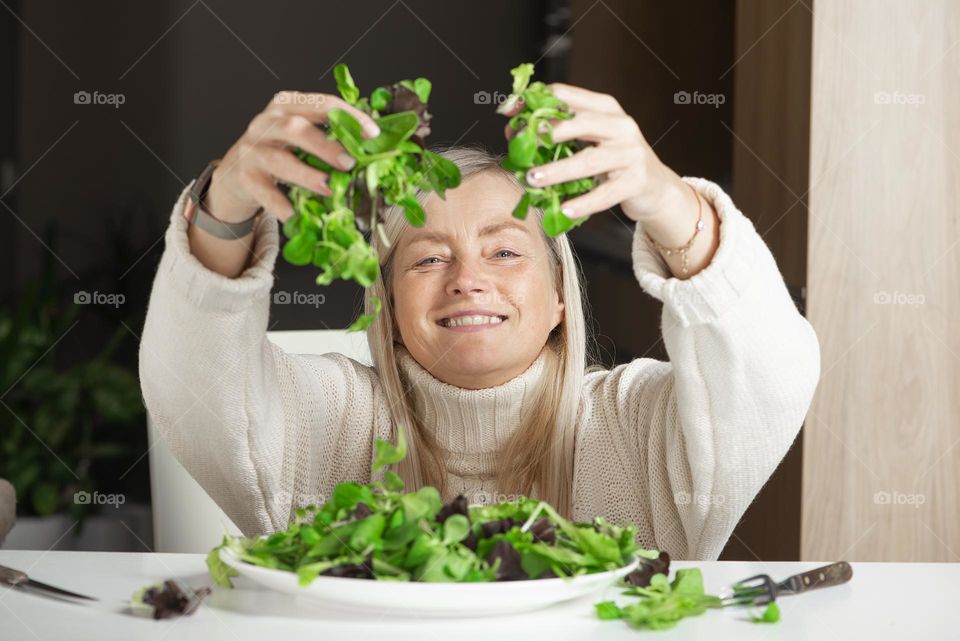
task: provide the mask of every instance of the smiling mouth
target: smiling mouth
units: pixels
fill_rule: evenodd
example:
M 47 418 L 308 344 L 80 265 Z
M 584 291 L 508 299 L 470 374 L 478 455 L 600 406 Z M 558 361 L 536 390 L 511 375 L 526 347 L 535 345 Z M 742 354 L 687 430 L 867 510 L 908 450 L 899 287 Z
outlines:
M 454 318 L 445 318 L 437 321 L 437 324 L 445 328 L 483 325 L 496 325 L 506 321 L 508 317 L 500 315 L 498 316 L 462 316 Z

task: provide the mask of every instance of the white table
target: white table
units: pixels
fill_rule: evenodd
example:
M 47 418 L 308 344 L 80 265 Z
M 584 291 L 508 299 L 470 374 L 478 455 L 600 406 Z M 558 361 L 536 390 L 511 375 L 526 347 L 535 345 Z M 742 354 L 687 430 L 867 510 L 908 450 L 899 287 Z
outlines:
M 176 576 L 194 587 L 211 584 L 202 555 L 188 554 L 17 551 L 0 549 L 0 564 L 26 571 L 35 579 L 102 598 L 102 606 L 76 605 L 0 586 L 0 641 L 109 640 L 311 639 L 458 641 L 465 639 L 644 639 L 760 639 L 828 641 L 848 639 L 918 641 L 960 638 L 960 564 L 886 563 L 853 563 L 854 575 L 850 584 L 779 600 L 783 620 L 776 624 L 749 623 L 744 610 L 728 608 L 681 621 L 676 628 L 663 632 L 633 630 L 621 621 L 600 621 L 593 615 L 593 597 L 534 612 L 493 618 L 412 620 L 345 613 L 266 591 L 239 579 L 235 590 L 217 588 L 194 615 L 159 621 L 126 614 L 122 604 L 139 587 Z M 674 562 L 673 567 L 701 567 L 708 592 L 716 593 L 732 582 L 763 572 L 779 579 L 824 563 L 761 562 Z M 620 593 L 612 588 L 608 598 Z

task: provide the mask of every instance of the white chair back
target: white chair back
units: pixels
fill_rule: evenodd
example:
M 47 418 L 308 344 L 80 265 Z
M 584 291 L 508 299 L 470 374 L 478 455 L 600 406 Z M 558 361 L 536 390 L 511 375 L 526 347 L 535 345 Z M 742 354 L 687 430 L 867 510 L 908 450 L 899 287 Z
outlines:
M 155 552 L 205 553 L 221 542 L 224 533 L 239 534 L 239 529 L 180 464 L 156 432 L 148 416 L 147 422 Z M 360 332 L 350 333 L 345 330 L 268 331 L 268 339 L 288 353 L 309 354 L 340 353 L 366 364 L 372 363 L 365 334 Z

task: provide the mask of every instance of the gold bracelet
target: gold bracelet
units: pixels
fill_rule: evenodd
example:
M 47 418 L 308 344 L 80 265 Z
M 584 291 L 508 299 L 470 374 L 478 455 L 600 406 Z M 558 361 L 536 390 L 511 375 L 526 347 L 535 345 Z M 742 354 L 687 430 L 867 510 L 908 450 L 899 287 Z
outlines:
M 688 183 L 688 187 L 692 190 L 697 200 L 698 206 L 698 218 L 695 226 L 695 230 L 689 241 L 680 247 L 672 248 L 667 248 L 652 238 L 646 231 L 645 234 L 651 244 L 666 257 L 678 252 L 681 256 L 681 274 L 688 274 L 688 259 L 687 252 L 692 246 L 699 232 L 704 229 L 704 223 L 702 219 L 702 202 L 696 189 Z

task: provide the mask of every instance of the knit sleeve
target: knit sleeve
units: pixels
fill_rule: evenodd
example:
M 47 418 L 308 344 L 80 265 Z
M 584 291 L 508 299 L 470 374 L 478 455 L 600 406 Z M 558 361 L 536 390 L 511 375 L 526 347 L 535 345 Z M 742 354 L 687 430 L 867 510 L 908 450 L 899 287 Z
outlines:
M 720 220 L 720 244 L 709 266 L 687 280 L 673 278 L 658 252 L 649 245 L 639 224 L 634 232 L 633 267 L 642 289 L 663 302 L 661 328 L 670 363 L 641 358 L 613 369 L 599 382 L 606 407 L 616 421 L 617 441 L 629 450 L 626 457 L 644 491 L 638 493 L 636 513 L 647 516 L 641 527 L 656 544 L 678 558 L 716 560 L 741 516 L 782 459 L 801 428 L 820 375 L 819 345 L 813 328 L 796 309 L 770 251 L 754 227 L 717 185 L 702 178 L 683 178 L 715 206 Z
M 372 453 L 374 377 L 371 369 L 340 354 L 306 355 L 288 354 L 267 339 L 270 293 L 280 240 L 275 218 L 267 216 L 260 220 L 252 238 L 252 258 L 246 270 L 233 280 L 205 268 L 190 252 L 184 211 L 189 185 L 175 204 L 165 236 L 166 245 L 154 281 L 140 345 L 139 372 L 144 404 L 157 430 L 179 461 L 247 536 L 284 529 L 296 504 L 323 501 L 337 479 L 368 477 Z

